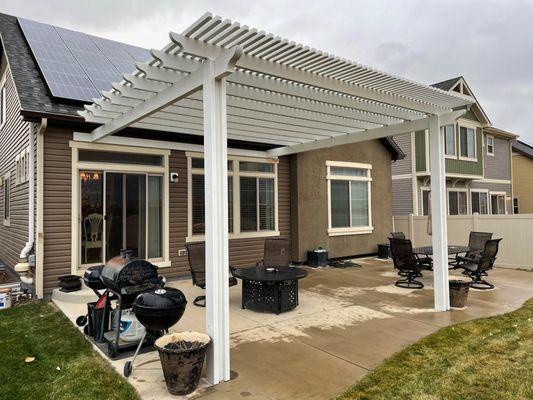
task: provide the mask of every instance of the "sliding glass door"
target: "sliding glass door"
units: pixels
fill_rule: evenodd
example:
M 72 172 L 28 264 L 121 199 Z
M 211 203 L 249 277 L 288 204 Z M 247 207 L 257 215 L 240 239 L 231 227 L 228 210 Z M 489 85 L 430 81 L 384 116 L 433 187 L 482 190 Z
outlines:
M 145 174 L 97 171 L 80 171 L 81 217 L 81 265 L 99 264 L 119 254 L 120 249 L 126 248 L 133 251 L 134 256 L 139 258 L 158 259 L 162 258 L 163 218 L 163 185 L 162 176 Z

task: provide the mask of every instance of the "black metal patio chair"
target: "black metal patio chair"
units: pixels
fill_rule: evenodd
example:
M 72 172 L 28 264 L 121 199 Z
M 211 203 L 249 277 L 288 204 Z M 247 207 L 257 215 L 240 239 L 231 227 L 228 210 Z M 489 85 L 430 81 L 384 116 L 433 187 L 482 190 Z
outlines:
M 420 258 L 414 253 L 411 241 L 407 239 L 403 239 L 389 238 L 391 248 L 391 252 L 394 266 L 399 272 L 403 279 L 396 280 L 395 285 L 404 288 L 413 288 L 417 289 L 425 287 L 421 281 L 416 280 L 416 278 L 422 276 L 421 271 L 425 269 L 431 268 L 431 259 L 427 257 Z
M 466 254 L 462 255 L 457 255 L 452 263 L 449 263 L 456 268 L 460 268 L 460 264 L 466 260 L 471 261 L 476 261 L 480 256 L 484 249 L 486 242 L 491 239 L 493 234 L 488 232 L 483 232 L 471 231 L 469 237 L 469 241 L 468 246 L 470 249 Z
M 488 282 L 481 277 L 487 276 L 487 271 L 493 268 L 499 248 L 499 244 L 502 239 L 492 239 L 486 241 L 483 249 L 478 258 L 463 259 L 459 265 L 471 279 L 470 287 L 481 290 L 493 289 L 494 285 Z
M 290 240 L 283 238 L 266 238 L 264 245 L 264 252 L 263 259 L 257 263 L 257 266 L 262 266 L 268 268 L 289 267 L 291 259 L 290 244 Z
M 196 243 L 192 244 L 186 244 L 189 266 L 193 283 L 193 285 L 197 286 L 205 290 L 206 280 L 206 276 L 205 269 L 206 271 L 205 256 L 205 243 Z M 206 296 L 202 295 L 196 297 L 193 302 L 196 306 L 205 307 L 205 302 Z M 238 283 L 236 278 L 230 275 L 229 280 L 229 287 L 234 286 Z

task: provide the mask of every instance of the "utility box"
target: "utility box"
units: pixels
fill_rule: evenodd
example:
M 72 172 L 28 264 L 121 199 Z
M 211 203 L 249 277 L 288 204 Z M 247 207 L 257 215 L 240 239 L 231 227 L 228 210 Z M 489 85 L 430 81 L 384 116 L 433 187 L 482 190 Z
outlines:
M 312 267 L 316 267 L 327 266 L 328 264 L 328 252 L 324 249 L 314 249 L 316 250 L 308 251 L 307 254 L 307 264 Z

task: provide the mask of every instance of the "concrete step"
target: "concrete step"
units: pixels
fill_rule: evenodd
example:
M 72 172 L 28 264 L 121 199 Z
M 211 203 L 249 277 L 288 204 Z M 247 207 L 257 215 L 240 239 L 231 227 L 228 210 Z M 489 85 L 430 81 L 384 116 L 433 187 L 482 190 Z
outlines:
M 83 285 L 82 286 L 81 290 L 70 292 L 63 292 L 58 289 L 54 289 L 52 295 L 52 300 L 67 303 L 85 304 L 89 302 L 93 302 L 98 299 L 95 293 L 89 288 Z

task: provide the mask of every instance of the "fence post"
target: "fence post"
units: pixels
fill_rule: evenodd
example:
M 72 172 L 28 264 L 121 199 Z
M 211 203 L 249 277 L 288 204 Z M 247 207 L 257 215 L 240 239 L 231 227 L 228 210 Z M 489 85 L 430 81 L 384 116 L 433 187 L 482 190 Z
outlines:
M 409 237 L 414 246 L 415 245 L 414 224 L 414 216 L 412 213 L 408 215 L 408 231 Z

